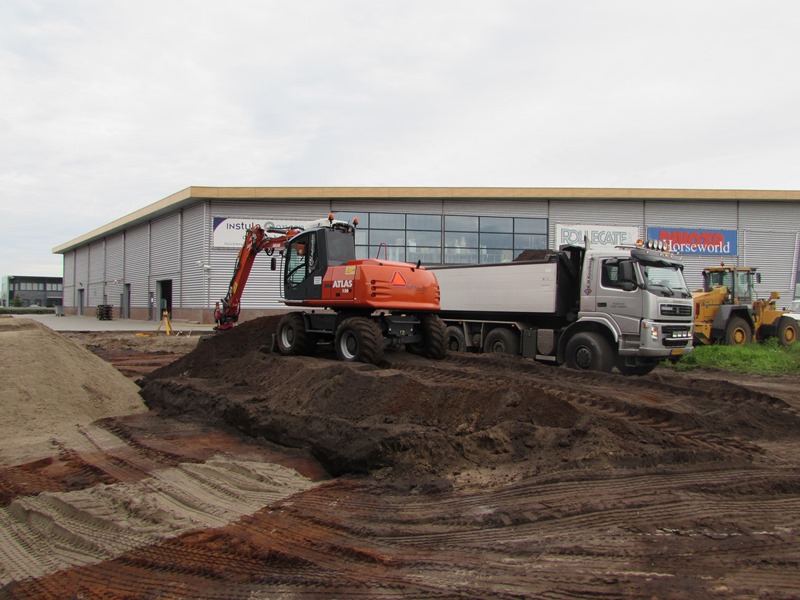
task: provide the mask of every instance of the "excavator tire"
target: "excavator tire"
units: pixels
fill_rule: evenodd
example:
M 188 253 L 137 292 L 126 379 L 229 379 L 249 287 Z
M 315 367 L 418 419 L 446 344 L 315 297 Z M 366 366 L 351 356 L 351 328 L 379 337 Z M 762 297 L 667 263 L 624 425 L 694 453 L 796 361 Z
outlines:
M 377 365 L 383 359 L 384 341 L 380 328 L 376 322 L 366 317 L 349 317 L 342 321 L 337 328 L 334 343 L 337 356 L 340 360 L 348 362 L 360 362 Z
M 423 338 L 423 342 L 407 345 L 407 350 L 412 353 L 438 360 L 445 358 L 447 349 L 448 338 L 447 329 L 442 319 L 436 315 L 429 314 L 419 315 Z
M 280 352 L 284 355 L 309 355 L 314 354 L 317 344 L 316 336 L 306 331 L 305 324 L 302 314 L 298 312 L 292 312 L 283 316 L 279 322 L 277 329 L 277 345 Z
M 745 319 L 737 316 L 732 316 L 729 320 L 725 330 L 725 345 L 740 346 L 751 342 L 753 337 L 753 332 L 751 327 Z
M 784 316 L 779 319 L 777 329 L 777 337 L 780 345 L 785 346 L 793 345 L 797 341 L 798 333 L 798 322 L 790 317 Z

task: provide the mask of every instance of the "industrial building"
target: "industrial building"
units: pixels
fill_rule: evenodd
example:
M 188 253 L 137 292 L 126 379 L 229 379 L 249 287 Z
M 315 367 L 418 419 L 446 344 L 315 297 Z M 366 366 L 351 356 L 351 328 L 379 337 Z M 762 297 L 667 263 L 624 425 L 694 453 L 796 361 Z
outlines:
M 701 286 L 701 268 L 721 263 L 758 267 L 763 276 L 756 292 L 764 298 L 773 290 L 781 294 L 780 307 L 800 296 L 798 281 L 800 246 L 800 191 L 553 188 L 458 188 L 190 187 L 52 249 L 64 257 L 63 303 L 66 314 L 92 314 L 98 305 L 114 306 L 114 318 L 159 319 L 164 309 L 175 319 L 212 323 L 215 303 L 226 294 L 246 229 L 253 225 L 287 227 L 326 217 L 332 211 L 338 220 L 360 219 L 356 239 L 358 258 L 378 257 L 430 265 L 511 261 L 524 250 L 551 248 L 588 239 L 591 245 L 631 244 L 643 236 L 668 241 L 685 256 L 685 276 L 692 290 Z M 282 310 L 279 271 L 271 271 L 268 258 L 256 263 L 242 298 L 242 320 Z
M 61 277 L 32 276 L 20 275 L 10 275 L 2 278 L 0 288 L 0 306 L 8 307 L 12 306 L 29 307 L 54 307 L 62 305 L 63 289 Z

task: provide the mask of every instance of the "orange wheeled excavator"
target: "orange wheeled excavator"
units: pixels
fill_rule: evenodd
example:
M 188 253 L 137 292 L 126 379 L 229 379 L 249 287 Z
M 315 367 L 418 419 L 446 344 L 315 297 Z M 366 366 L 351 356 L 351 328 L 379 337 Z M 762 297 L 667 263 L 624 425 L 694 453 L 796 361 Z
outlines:
M 288 306 L 313 309 L 289 312 L 280 319 L 273 345 L 284 355 L 313 355 L 320 344 L 333 343 L 338 359 L 378 364 L 386 347 L 405 347 L 408 351 L 435 359 L 443 358 L 446 352 L 445 324 L 436 314 L 440 307 L 440 291 L 435 275 L 418 264 L 375 259 L 355 259 L 355 234 L 357 219 L 350 222 L 335 220 L 332 212 L 328 217 L 297 228 L 266 230 L 257 224 L 248 230 L 238 256 L 227 293 L 215 309 L 216 331 L 233 328 L 239 317 L 241 297 L 256 257 L 262 251 L 271 258 L 271 269 L 276 270 L 276 249 L 283 260 L 283 302 Z

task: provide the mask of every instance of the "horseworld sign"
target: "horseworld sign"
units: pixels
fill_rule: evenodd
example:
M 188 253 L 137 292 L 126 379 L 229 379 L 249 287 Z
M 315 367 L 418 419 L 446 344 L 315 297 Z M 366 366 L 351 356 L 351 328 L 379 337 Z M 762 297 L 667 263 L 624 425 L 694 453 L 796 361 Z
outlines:
M 692 229 L 679 229 L 656 227 L 648 227 L 648 238 L 668 242 L 671 251 L 675 251 L 688 255 L 736 255 L 738 251 L 738 238 L 736 230 Z

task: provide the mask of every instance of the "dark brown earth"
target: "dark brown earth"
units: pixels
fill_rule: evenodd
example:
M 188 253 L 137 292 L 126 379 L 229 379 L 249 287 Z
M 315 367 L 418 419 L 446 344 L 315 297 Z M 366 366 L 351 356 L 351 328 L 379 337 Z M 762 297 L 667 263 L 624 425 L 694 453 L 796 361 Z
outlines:
M 797 377 L 739 377 L 723 372 L 676 373 L 663 367 L 642 378 L 570 371 L 515 358 L 453 353 L 438 363 L 402 352 L 387 352 L 382 366 L 340 363 L 323 348 L 317 357 L 285 357 L 267 352 L 278 318 L 263 318 L 209 338 L 181 358 L 127 369 L 139 381 L 150 413 L 104 419 L 90 433 L 98 441 L 96 453 L 65 448 L 57 458 L 0 470 L 0 504 L 16 515 L 27 496 L 126 483 L 131 485 L 180 466 L 193 472 L 221 458 L 287 467 L 308 479 L 301 489 L 219 526 L 196 527 L 109 555 L 106 561 L 74 559 L 75 566 L 13 581 L 0 588 L 1 598 L 797 598 L 800 587 L 800 404 Z M 124 368 L 124 348 L 104 349 L 95 336 L 95 351 Z M 223 480 L 210 479 L 203 484 L 231 495 Z M 115 438 L 113 451 L 101 443 L 103 431 Z

